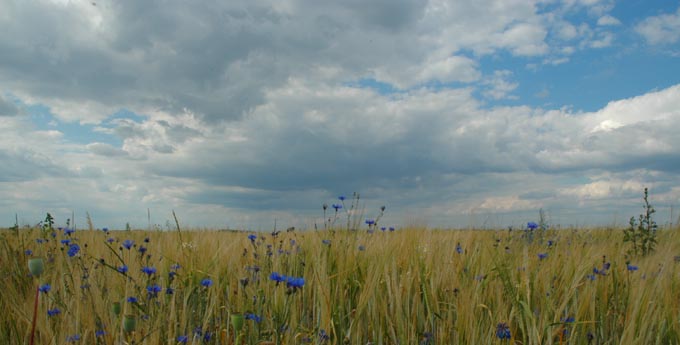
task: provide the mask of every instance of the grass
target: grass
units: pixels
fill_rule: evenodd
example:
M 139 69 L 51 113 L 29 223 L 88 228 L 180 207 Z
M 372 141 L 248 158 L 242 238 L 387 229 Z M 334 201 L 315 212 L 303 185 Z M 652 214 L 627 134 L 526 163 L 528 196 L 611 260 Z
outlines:
M 80 230 L 68 235 L 64 230 L 46 231 L 38 228 L 0 231 L 0 268 L 3 278 L 0 288 L 0 344 L 28 344 L 36 287 L 50 283 L 50 292 L 40 294 L 35 337 L 37 344 L 61 344 L 69 342 L 87 344 L 234 344 L 237 340 L 230 322 L 231 315 L 255 314 L 261 321 L 246 320 L 237 342 L 246 344 L 680 344 L 680 262 L 680 231 L 660 230 L 655 253 L 628 262 L 622 231 L 600 229 L 582 230 L 549 230 L 529 241 L 522 231 L 454 231 L 411 228 L 394 231 L 323 231 L 259 233 L 253 242 L 245 232 L 195 231 L 169 232 Z M 46 271 L 39 277 L 31 277 L 26 263 L 28 258 L 43 257 Z M 272 272 L 305 279 L 300 289 L 269 279 Z M 495 334 L 500 323 L 508 324 L 511 339 L 501 339 Z M 69 246 L 61 243 L 67 239 L 81 248 L 73 257 L 68 255 Z M 124 330 L 125 315 L 137 322 L 133 332 Z M 157 273 L 142 273 L 143 267 L 154 267 Z M 119 314 L 111 310 L 116 301 L 122 306 Z M 154 294 L 146 289 L 156 285 L 162 290 Z M 126 250 L 124 240 L 134 241 L 134 246 Z M 124 274 L 117 270 L 124 265 L 129 269 Z M 137 303 L 126 302 L 129 297 L 136 297 Z M 61 313 L 48 317 L 57 308 Z

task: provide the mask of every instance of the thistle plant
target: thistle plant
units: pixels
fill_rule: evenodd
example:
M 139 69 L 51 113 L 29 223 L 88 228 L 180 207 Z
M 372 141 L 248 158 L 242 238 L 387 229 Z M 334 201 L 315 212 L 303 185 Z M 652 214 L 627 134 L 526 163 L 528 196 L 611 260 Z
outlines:
M 657 242 L 656 235 L 657 225 L 651 216 L 656 212 L 652 205 L 649 203 L 648 196 L 648 189 L 644 188 L 644 213 L 639 215 L 639 217 L 636 221 L 635 217 L 631 217 L 628 228 L 624 230 L 624 243 L 629 242 L 631 246 L 628 251 L 629 255 L 639 255 L 646 256 L 654 251 Z

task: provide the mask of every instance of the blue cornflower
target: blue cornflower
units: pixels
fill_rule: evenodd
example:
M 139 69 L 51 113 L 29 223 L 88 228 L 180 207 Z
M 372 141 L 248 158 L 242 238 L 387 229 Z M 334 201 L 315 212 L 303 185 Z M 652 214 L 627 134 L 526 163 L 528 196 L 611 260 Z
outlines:
M 588 279 L 592 281 L 596 280 L 596 276 L 595 274 L 591 274 L 586 276 L 587 278 Z
M 395 227 L 390 227 L 387 229 L 391 232 L 395 231 Z
M 205 278 L 201 281 L 201 285 L 207 288 L 213 285 L 213 281 L 209 278 Z
M 55 308 L 47 310 L 47 313 L 49 317 L 55 316 L 61 313 L 61 310 L 57 308 Z
M 117 268 L 118 273 L 119 272 L 124 274 L 128 272 L 128 267 L 127 265 L 123 265 Z
M 147 287 L 147 291 L 149 295 L 149 297 L 156 297 L 158 293 L 162 291 L 162 287 L 157 284 L 155 284 Z
M 64 230 L 64 234 L 69 236 L 75 232 L 75 230 L 70 228 L 65 228 Z
M 143 241 L 146 243 L 149 243 L 150 242 L 150 238 L 149 237 L 145 237 Z
M 538 256 L 539 259 L 542 260 L 548 257 L 548 253 L 539 253 Z
M 33 253 L 34 252 L 30 249 L 26 249 L 24 253 L 27 256 L 31 256 Z
M 175 271 L 171 271 L 169 272 L 168 273 L 169 279 L 171 280 L 175 279 L 174 278 L 177 274 L 177 272 Z
M 208 331 L 206 331 L 203 336 L 203 340 L 204 342 L 208 342 L 210 341 L 212 337 L 212 333 Z
M 461 243 L 457 243 L 456 247 L 455 249 L 458 254 L 462 254 L 463 253 L 463 249 L 461 245 L 459 244 Z
M 373 226 L 371 225 L 375 224 L 375 220 L 371 219 L 366 219 L 365 221 L 365 225 L 366 224 L 370 226 Z
M 257 323 L 260 323 L 262 320 L 261 316 L 255 315 L 257 314 L 250 313 L 246 313 L 245 315 L 245 319 L 248 320 L 252 320 Z
M 156 273 L 157 271 L 155 267 L 147 266 L 146 266 L 141 269 L 141 270 L 144 274 L 145 273 L 150 276 L 151 275 Z
M 122 242 L 122 246 L 127 249 L 130 250 L 133 245 L 134 245 L 134 241 L 127 239 Z
M 341 201 L 343 201 L 347 198 L 343 195 L 342 195 L 337 198 Z
M 287 281 L 287 285 L 288 287 L 297 288 L 302 288 L 304 284 L 304 278 L 302 277 L 297 277 L 299 278 L 293 277 L 288 277 Z
M 107 242 L 110 243 L 116 242 L 115 241 L 115 239 L 110 237 L 108 239 L 107 237 Z
M 174 293 L 174 289 L 170 287 L 167 287 L 166 290 L 166 294 L 168 295 L 172 295 Z
M 71 241 L 70 239 L 63 239 L 59 242 L 64 245 L 69 245 Z
M 569 317 L 561 319 L 562 322 L 567 323 L 571 323 L 575 322 L 575 318 L 572 316 Z
M 73 334 L 75 335 L 68 336 L 66 340 L 68 342 L 76 342 L 80 340 L 81 338 L 82 337 L 78 334 Z
M 551 247 L 553 246 L 555 242 L 552 240 L 548 240 L 547 245 L 549 246 L 547 247 Z
M 36 239 L 36 243 L 41 244 L 45 242 L 45 240 L 41 238 L 37 238 L 39 239 Z
M 170 267 L 171 270 L 177 270 L 182 267 L 180 265 L 176 263 L 177 264 L 174 264 L 171 266 Z
M 538 224 L 532 221 L 533 222 L 528 222 L 527 224 L 527 228 L 530 230 L 534 230 L 538 228 Z
M 142 255 L 144 255 L 146 253 L 147 249 L 146 247 L 140 245 L 138 249 L 138 252 Z
M 104 232 L 108 232 L 109 231 L 108 227 L 103 227 L 102 230 Z
M 638 266 L 633 265 L 629 264 L 627 264 L 627 270 L 630 271 L 636 271 L 638 270 Z
M 340 209 L 342 209 L 342 205 L 340 204 L 332 204 L 332 206 L 335 210 L 336 212 Z
M 131 296 L 127 298 L 127 302 L 130 303 L 138 303 L 138 299 L 135 297 Z
M 359 251 L 365 251 L 365 246 L 363 245 L 359 245 L 358 248 Z
M 383 232 L 386 231 L 387 228 L 383 226 L 383 227 L 380 228 L 382 232 L 383 230 Z
M 181 335 L 177 337 L 177 340 L 179 343 L 186 344 L 188 340 L 188 336 L 185 335 Z
M 98 337 L 102 337 L 107 333 L 103 330 L 98 330 L 95 332 L 95 336 Z
M 277 282 L 278 283 L 285 281 L 285 276 L 281 275 L 277 272 L 272 272 L 270 275 L 270 279 Z
M 39 287 L 39 291 L 43 293 L 48 293 L 51 289 L 51 285 L 49 284 L 44 284 Z
M 257 238 L 257 235 L 253 234 L 249 234 L 248 237 L 249 240 L 254 243 Z
M 423 341 L 420 343 L 431 344 L 433 336 L 434 335 L 430 332 L 425 332 L 423 335 Z
M 78 244 L 74 243 L 69 246 L 69 249 L 67 253 L 69 257 L 72 257 L 78 254 L 80 250 L 80 248 Z
M 509 339 L 511 338 L 511 334 L 509 326 L 505 323 L 500 323 L 497 325 L 496 332 L 496 336 L 500 339 Z
M 322 328 L 319 332 L 319 340 L 322 342 L 324 342 L 330 339 L 330 335 L 323 329 Z
M 329 245 L 331 244 L 331 240 L 327 239 L 323 239 L 325 240 L 322 240 L 322 243 L 325 245 Z

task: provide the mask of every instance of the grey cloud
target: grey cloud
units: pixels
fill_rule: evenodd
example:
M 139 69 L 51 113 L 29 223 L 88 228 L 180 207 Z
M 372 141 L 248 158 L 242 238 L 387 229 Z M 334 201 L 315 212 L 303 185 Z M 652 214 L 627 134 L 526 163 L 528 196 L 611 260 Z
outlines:
M 109 31 L 103 32 L 88 26 L 88 22 L 78 15 L 77 5 L 41 4 L 52 8 L 39 8 L 37 3 L 17 3 L 4 6 L 12 21 L 3 24 L 7 29 L 0 36 L 0 49 L 9 53 L 0 56 L 0 73 L 18 82 L 8 86 L 22 89 L 38 97 L 61 97 L 76 101 L 90 100 L 133 109 L 150 106 L 178 113 L 188 108 L 209 119 L 234 119 L 259 102 L 262 86 L 284 79 L 285 74 L 263 70 L 257 65 L 248 65 L 249 55 L 268 51 L 272 39 L 266 31 L 258 32 L 258 23 L 251 20 L 250 12 L 246 18 L 238 18 L 225 7 L 209 8 L 190 5 L 128 1 L 100 5 L 103 25 Z M 202 21 L 206 26 L 195 25 Z M 50 30 L 58 26 L 62 30 Z
M 449 92 L 412 94 L 393 100 L 360 94 L 348 99 L 327 99 L 324 90 L 315 90 L 316 97 L 308 97 L 304 89 L 295 89 L 299 95 L 279 98 L 272 95 L 265 112 L 255 111 L 240 129 L 250 139 L 236 142 L 220 142 L 221 136 L 204 138 L 208 145 L 198 147 L 186 146 L 182 160 L 172 156 L 159 162 L 149 162 L 147 169 L 159 175 L 199 179 L 213 186 L 238 186 L 273 192 L 312 190 L 359 191 L 367 189 L 409 191 L 417 190 L 422 194 L 425 187 L 440 190 L 449 183 L 436 176 L 457 176 L 468 183 L 475 176 L 507 175 L 531 173 L 548 176 L 606 171 L 618 172 L 645 169 L 673 174 L 679 173 L 680 156 L 667 149 L 680 145 L 680 138 L 674 129 L 680 127 L 678 116 L 620 127 L 611 131 L 589 132 L 593 114 L 571 114 L 567 112 L 535 110 L 527 107 L 508 107 L 483 110 L 471 99 Z M 554 194 L 518 191 L 518 202 L 548 199 Z M 315 109 L 322 118 L 316 123 L 305 118 L 305 110 Z M 658 95 L 652 93 L 630 102 L 652 102 Z M 485 186 L 491 193 L 497 185 L 509 186 L 512 182 L 498 180 L 497 184 Z M 217 200 L 223 196 L 210 194 L 196 197 Z M 480 185 L 469 191 L 477 193 L 485 189 Z M 669 99 L 666 94 L 673 89 L 661 91 L 663 98 Z M 399 123 L 400 127 L 390 128 L 392 122 Z M 459 190 L 467 190 L 463 182 Z M 397 109 L 391 102 L 400 104 Z M 369 108 L 369 115 L 362 115 Z
M 491 51 L 495 49 L 534 52 L 542 49 L 542 35 L 514 38 L 502 34 L 507 23 L 500 23 L 483 32 L 504 36 L 501 43 L 467 34 L 496 21 L 498 16 L 488 10 L 498 11 L 518 25 L 537 15 L 533 6 L 455 5 L 453 10 L 442 15 L 425 9 L 430 3 L 423 0 L 320 2 L 301 1 L 286 3 L 270 2 L 216 2 L 196 4 L 179 1 L 126 1 L 109 2 L 87 7 L 85 3 L 14 2 L 4 4 L 2 9 L 8 19 L 1 22 L 0 47 L 0 75 L 9 82 L 7 86 L 47 102 L 58 99 L 72 103 L 97 102 L 107 107 L 124 108 L 133 110 L 158 109 L 177 115 L 188 109 L 210 123 L 238 120 L 265 102 L 265 91 L 280 87 L 292 76 L 309 73 L 311 67 L 336 69 L 335 84 L 379 73 L 401 79 L 418 79 L 423 74 L 415 68 L 409 75 L 400 75 L 410 66 L 425 66 L 463 48 Z M 481 20 L 470 20 L 470 13 L 480 13 Z M 434 44 L 439 36 L 446 37 L 441 44 Z M 534 31 L 542 32 L 538 25 L 530 24 Z
M 86 146 L 88 150 L 95 154 L 108 157 L 121 157 L 128 156 L 127 152 L 121 149 L 115 147 L 109 144 L 103 143 L 91 143 Z
M 183 143 L 190 139 L 203 136 L 203 135 L 199 130 L 182 125 L 181 124 L 177 125 L 171 124 L 166 121 L 162 120 L 157 122 L 165 129 L 165 133 L 170 141 L 178 143 Z
M 104 173 L 102 169 L 98 167 L 90 166 L 84 166 L 86 167 L 81 167 L 77 169 L 76 169 L 75 173 L 80 177 L 89 178 L 98 178 L 104 176 Z
M 13 182 L 30 181 L 44 176 L 59 177 L 67 176 L 71 173 L 64 167 L 60 167 L 48 157 L 36 152 L 28 150 L 4 150 L 0 149 L 0 160 L 3 164 L 0 164 L 0 182 Z
M 427 1 L 423 0 L 381 0 L 368 2 L 353 0 L 341 2 L 329 1 L 325 2 L 311 1 L 304 1 L 304 7 L 312 3 L 323 8 L 327 11 L 334 12 L 331 8 L 335 6 L 339 7 L 347 11 L 350 17 L 360 18 L 361 25 L 390 31 L 401 31 L 413 25 L 423 16 Z
M 173 145 L 165 144 L 154 144 L 152 147 L 153 150 L 159 153 L 168 154 L 175 152 L 175 147 L 171 146 Z
M 148 169 L 162 175 L 199 178 L 212 185 L 227 186 L 238 186 L 270 190 L 327 189 L 352 191 L 368 188 L 414 188 L 413 180 L 439 174 L 476 174 L 482 172 L 497 172 L 512 171 L 515 163 L 494 152 L 485 142 L 480 143 L 480 132 L 471 131 L 463 135 L 450 136 L 452 122 L 458 116 L 463 123 L 467 116 L 457 112 L 438 114 L 445 105 L 440 105 L 431 110 L 405 114 L 404 132 L 399 134 L 386 133 L 387 138 L 378 138 L 382 133 L 374 133 L 360 124 L 362 107 L 386 106 L 382 104 L 345 103 L 346 107 L 336 107 L 322 98 L 310 99 L 302 104 L 275 104 L 287 114 L 303 113 L 305 107 L 316 108 L 328 114 L 332 121 L 318 125 L 306 124 L 302 118 L 289 115 L 283 128 L 253 125 L 253 132 L 247 131 L 252 140 L 243 142 L 222 144 L 215 142 L 210 149 L 202 148 L 187 155 L 190 159 L 181 161 L 173 160 L 173 164 L 152 164 Z M 338 126 L 344 126 L 347 120 L 357 130 L 346 128 L 346 135 L 338 134 Z M 403 104 L 409 107 L 423 101 L 417 95 Z M 379 132 L 391 129 L 376 127 Z M 425 121 L 417 120 L 418 116 L 429 119 Z M 207 138 L 214 142 L 219 138 Z M 388 114 L 377 114 L 382 117 Z
M 208 189 L 197 192 L 192 192 L 185 197 L 188 202 L 200 204 L 214 204 L 236 209 L 282 211 L 289 211 L 302 210 L 314 208 L 323 202 L 318 192 L 314 191 L 297 191 L 285 192 L 266 190 L 249 190 L 245 189 L 235 190 Z M 313 202 L 315 201 L 309 197 L 314 194 L 317 198 L 318 204 Z
M 117 135 L 122 139 L 139 138 L 147 138 L 147 133 L 140 125 L 140 124 L 134 121 L 126 119 L 118 119 L 111 122 L 112 125 L 115 126 L 113 132 Z
M 19 114 L 19 110 L 18 107 L 9 100 L 8 100 L 1 95 L 0 96 L 0 117 L 3 116 L 13 116 Z

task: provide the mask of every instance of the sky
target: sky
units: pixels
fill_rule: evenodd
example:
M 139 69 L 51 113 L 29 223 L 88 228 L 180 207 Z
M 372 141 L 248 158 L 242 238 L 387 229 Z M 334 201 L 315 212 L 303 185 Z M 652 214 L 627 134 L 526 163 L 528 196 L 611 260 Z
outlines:
M 658 224 L 676 222 L 680 209 L 680 2 L 665 0 L 479 0 L 473 1 L 415 0 L 242 0 L 189 2 L 181 0 L 0 0 L 0 173 L 0 226 L 36 224 L 50 211 L 59 225 L 75 214 L 76 226 L 84 227 L 88 213 L 96 227 L 168 228 L 174 211 L 183 226 L 193 228 L 233 228 L 269 231 L 274 227 L 312 229 L 323 224 L 322 204 L 338 203 L 338 196 L 347 196 L 344 218 L 354 192 L 360 195 L 360 217 L 373 218 L 386 206 L 380 225 L 400 227 L 490 228 L 523 227 L 543 210 L 549 224 L 557 226 L 624 226 L 642 211 L 643 188 L 648 188 Z

